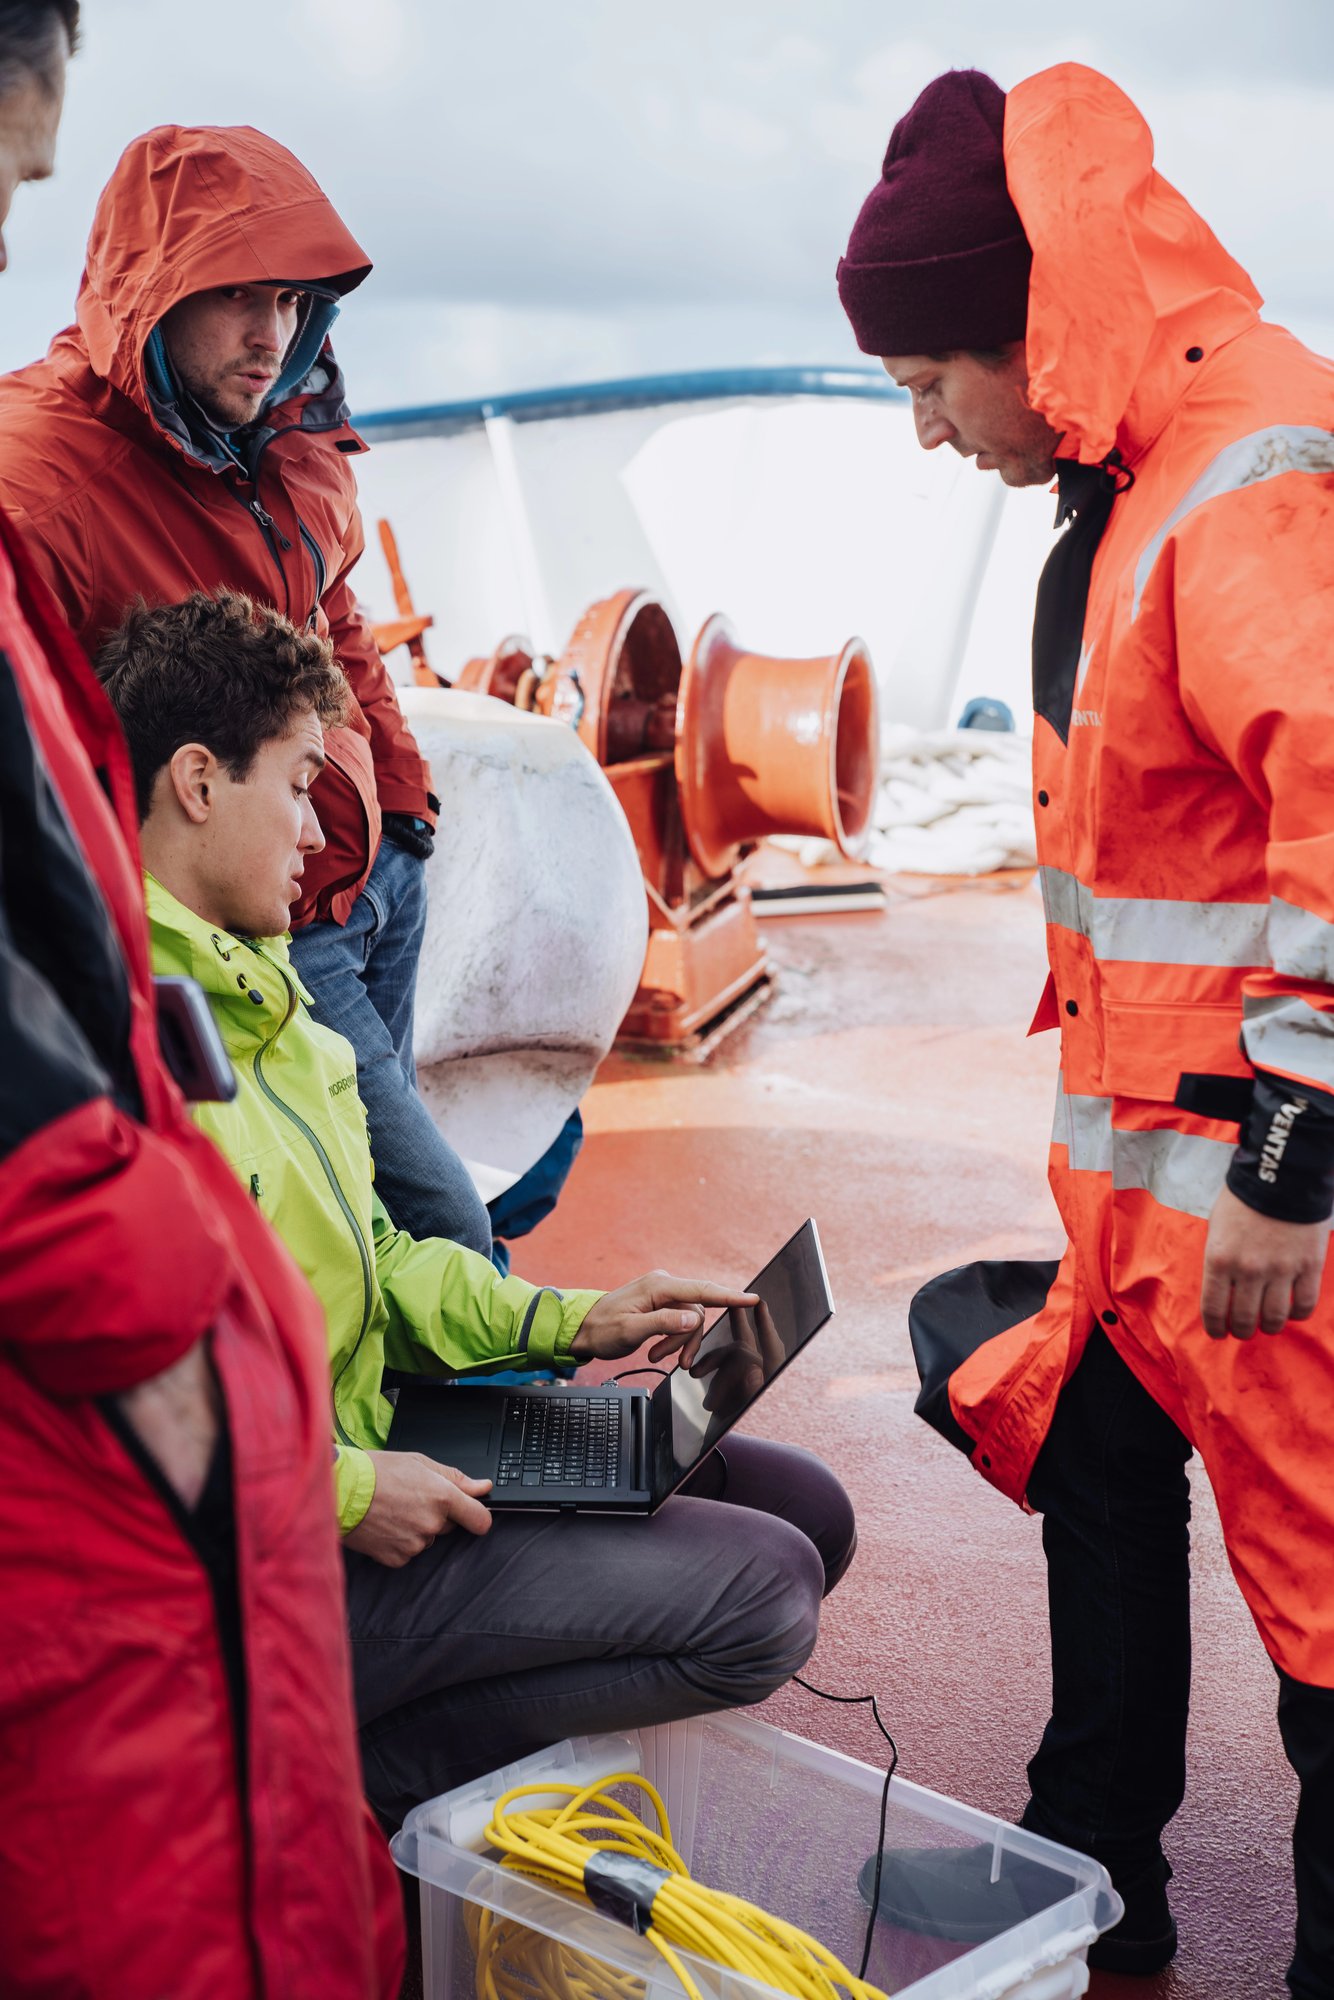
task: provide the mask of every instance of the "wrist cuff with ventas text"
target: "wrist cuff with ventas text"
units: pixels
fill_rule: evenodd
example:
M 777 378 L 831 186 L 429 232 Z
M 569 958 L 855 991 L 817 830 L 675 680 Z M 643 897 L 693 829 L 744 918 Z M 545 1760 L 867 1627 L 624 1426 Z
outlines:
M 1334 1211 L 1334 1095 L 1260 1070 L 1255 1075 L 1252 1100 L 1227 1177 L 1227 1188 L 1249 1207 L 1272 1218 L 1297 1223 L 1324 1222 Z

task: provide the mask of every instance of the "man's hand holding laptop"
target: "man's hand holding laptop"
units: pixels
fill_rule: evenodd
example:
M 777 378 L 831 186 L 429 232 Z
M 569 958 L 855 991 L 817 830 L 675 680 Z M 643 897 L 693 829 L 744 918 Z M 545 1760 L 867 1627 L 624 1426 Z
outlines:
M 359 1524 L 343 1537 L 344 1545 L 390 1568 L 400 1568 L 457 1525 L 478 1536 L 488 1533 L 493 1519 L 482 1498 L 491 1490 L 491 1481 L 471 1478 L 422 1454 L 375 1450 L 366 1452 L 374 1467 L 376 1484 L 370 1506 Z

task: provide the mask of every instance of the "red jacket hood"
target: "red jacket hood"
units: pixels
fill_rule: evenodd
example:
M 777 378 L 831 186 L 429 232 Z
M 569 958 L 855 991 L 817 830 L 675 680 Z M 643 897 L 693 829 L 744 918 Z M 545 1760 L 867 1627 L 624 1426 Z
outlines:
M 1091 68 L 1070 62 L 1038 73 L 1007 93 L 1004 130 L 1006 180 L 1033 250 L 1026 338 L 1030 403 L 1066 436 L 1060 455 L 1095 464 L 1118 444 L 1128 461 L 1152 442 L 1185 392 L 1193 367 L 1187 351 L 1210 353 L 1254 322 L 1261 298 L 1247 274 L 1225 251 L 1196 211 L 1154 168 L 1152 134 L 1138 109 L 1114 83 Z
M 94 372 L 150 414 L 142 355 L 149 335 L 168 310 L 186 296 L 221 285 L 262 281 L 325 286 L 344 294 L 362 282 L 372 265 L 312 176 L 282 145 L 250 127 L 195 128 L 162 125 L 127 146 L 97 204 L 76 311 Z

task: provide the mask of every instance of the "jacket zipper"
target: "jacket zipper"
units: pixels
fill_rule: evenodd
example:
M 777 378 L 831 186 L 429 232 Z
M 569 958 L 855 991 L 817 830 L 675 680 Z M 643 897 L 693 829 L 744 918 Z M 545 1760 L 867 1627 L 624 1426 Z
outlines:
M 258 500 L 259 460 L 267 449 L 280 438 L 296 431 L 310 437 L 351 428 L 345 415 L 328 424 L 312 425 L 301 423 L 289 424 L 270 431 L 254 454 L 250 470 L 257 497 L 248 502 L 231 487 L 234 497 L 252 513 L 265 536 L 276 566 L 283 577 L 287 616 L 291 614 L 290 585 L 274 539 L 276 534 L 283 550 L 290 550 L 291 544 Z M 323 597 L 327 574 L 322 551 L 298 517 L 299 534 L 310 550 L 317 574 L 316 608 Z
M 289 538 L 281 531 L 277 529 L 274 519 L 263 507 L 258 498 L 254 497 L 247 504 L 272 545 L 275 536 L 278 546 L 284 551 L 290 551 L 292 544 Z
M 361 1262 L 363 1282 L 363 1314 L 356 1342 L 333 1379 L 333 1391 L 356 1356 L 369 1324 L 374 1299 L 370 1259 L 363 1234 L 325 1149 L 312 1129 L 276 1091 L 263 1075 L 263 1056 L 294 1015 L 297 1003 L 296 991 L 283 973 L 289 1002 L 283 1020 L 269 1041 L 256 1050 L 253 1065 L 256 1080 L 264 1094 L 302 1133 L 315 1153 L 357 1246 Z M 332 1399 L 335 1428 L 342 1443 L 350 1445 L 355 1443 L 342 1426 L 334 1395 Z
M 285 613 L 290 616 L 291 609 L 291 596 L 289 580 L 278 549 L 291 551 L 292 543 L 278 528 L 272 516 L 264 509 L 257 496 L 248 500 L 228 481 L 224 481 L 227 489 L 238 504 L 251 514 L 263 536 L 276 569 L 283 582 Z
M 315 602 L 308 622 L 311 627 L 315 625 L 327 582 L 327 571 L 322 551 L 315 538 L 298 515 L 298 528 L 301 539 L 310 554 L 315 574 Z

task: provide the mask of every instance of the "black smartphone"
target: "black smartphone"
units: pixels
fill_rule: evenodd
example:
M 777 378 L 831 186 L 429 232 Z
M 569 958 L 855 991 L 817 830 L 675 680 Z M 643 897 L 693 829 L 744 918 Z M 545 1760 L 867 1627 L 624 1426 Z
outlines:
M 192 978 L 181 976 L 155 977 L 160 1048 L 168 1069 L 189 1102 L 231 1102 L 238 1090 L 233 1068 L 202 987 Z

